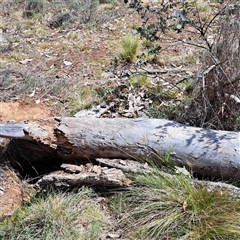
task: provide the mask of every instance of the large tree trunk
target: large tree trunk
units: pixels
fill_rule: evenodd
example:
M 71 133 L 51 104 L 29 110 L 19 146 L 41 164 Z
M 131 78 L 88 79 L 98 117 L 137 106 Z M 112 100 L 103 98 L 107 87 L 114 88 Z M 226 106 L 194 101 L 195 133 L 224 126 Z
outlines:
M 17 149 L 17 153 L 11 155 L 19 158 L 24 155 L 24 159 L 27 159 L 27 164 L 31 163 L 30 169 L 36 173 L 52 165 L 54 170 L 63 163 L 73 163 L 82 164 L 86 160 L 90 161 L 96 158 L 111 158 L 143 160 L 152 160 L 156 162 L 161 162 L 164 157 L 172 147 L 174 148 L 170 155 L 170 163 L 174 165 L 181 165 L 190 166 L 195 173 L 203 175 L 226 179 L 233 178 L 239 178 L 240 160 L 240 133 L 234 132 L 208 130 L 204 129 L 186 126 L 172 121 L 156 119 L 119 119 L 97 118 L 51 118 L 27 123 L 5 124 L 0 125 L 0 137 L 13 138 L 6 153 L 10 155 Z M 23 163 L 19 162 L 17 163 L 23 167 Z

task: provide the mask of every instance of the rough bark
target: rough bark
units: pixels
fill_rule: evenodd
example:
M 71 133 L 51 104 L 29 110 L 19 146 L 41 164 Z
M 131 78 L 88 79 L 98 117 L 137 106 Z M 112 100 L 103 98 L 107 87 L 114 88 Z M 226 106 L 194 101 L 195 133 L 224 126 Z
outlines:
M 38 162 L 44 168 L 45 163 L 49 165 L 52 162 L 61 164 L 65 162 L 69 163 L 74 162 L 78 164 L 82 164 L 83 160 L 89 160 L 97 158 L 117 158 L 121 159 L 150 160 L 157 162 L 161 162 L 165 155 L 173 146 L 174 148 L 171 154 L 169 163 L 180 166 L 190 166 L 194 172 L 202 175 L 225 179 L 234 178 L 239 178 L 240 160 L 240 132 L 216 131 L 186 126 L 172 121 L 156 119 L 130 119 L 84 118 L 49 118 L 51 119 L 40 120 L 32 122 L 0 125 L 0 136 L 10 138 L 14 138 L 14 144 L 20 148 L 21 152 L 29 162 Z

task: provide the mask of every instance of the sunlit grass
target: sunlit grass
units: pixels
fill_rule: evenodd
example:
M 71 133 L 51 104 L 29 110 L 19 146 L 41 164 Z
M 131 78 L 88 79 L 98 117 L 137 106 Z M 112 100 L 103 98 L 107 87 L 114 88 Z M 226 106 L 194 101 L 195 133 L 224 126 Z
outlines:
M 21 240 L 26 239 L 31 240 L 38 239 L 42 239 L 80 240 L 78 239 L 87 240 L 93 240 L 97 239 L 103 231 L 105 226 L 107 225 L 107 218 L 104 212 L 91 199 L 95 194 L 90 188 L 83 188 L 76 193 L 51 192 L 46 195 L 35 198 L 29 206 L 23 206 L 11 217 L 7 219 L 2 219 L 0 229 L 0 238 L 7 240 Z
M 146 174 L 137 176 L 135 181 L 137 185 L 129 188 L 127 192 L 114 199 L 114 208 L 117 209 L 120 223 L 119 225 L 131 239 L 226 239 L 239 239 L 240 233 L 240 201 L 230 196 L 229 192 L 224 192 L 220 190 L 209 192 L 205 186 L 195 186 L 191 178 L 183 175 L 168 175 L 156 169 L 154 174 Z
M 69 105 L 68 103 L 69 115 L 72 116 L 79 111 L 84 109 L 88 109 L 92 107 L 94 104 L 99 102 L 99 98 L 97 93 L 94 87 L 86 86 L 85 87 L 81 87 L 80 89 L 75 91 L 73 96 L 68 97 Z
M 124 61 L 132 63 L 136 58 L 138 51 L 139 45 L 139 41 L 138 36 L 128 35 L 127 35 L 122 38 L 121 43 L 119 54 L 121 60 Z

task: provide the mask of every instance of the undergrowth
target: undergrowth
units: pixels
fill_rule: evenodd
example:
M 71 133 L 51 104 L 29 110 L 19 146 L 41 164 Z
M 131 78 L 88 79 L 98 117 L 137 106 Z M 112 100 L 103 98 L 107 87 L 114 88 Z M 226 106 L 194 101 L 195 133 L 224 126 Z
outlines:
M 131 187 L 125 192 L 112 199 L 113 205 L 119 219 L 119 228 L 123 228 L 129 239 L 223 239 L 239 239 L 240 233 L 240 201 L 230 196 L 229 192 L 224 192 L 220 190 L 210 191 L 205 187 L 201 185 L 196 186 L 191 178 L 182 174 L 166 174 L 156 168 L 153 174 L 144 174 L 136 176 L 135 181 L 136 185 Z
M 57 192 L 49 192 L 45 197 L 44 195 L 34 198 L 31 203 L 21 207 L 9 218 L 0 219 L 0 238 L 6 240 L 30 240 L 41 239 L 48 240 L 46 239 L 77 240 L 81 239 L 84 240 L 93 240 L 98 239 L 107 224 L 107 218 L 105 214 L 95 202 L 91 198 L 95 196 L 95 194 L 90 188 L 82 188 L 77 193 Z

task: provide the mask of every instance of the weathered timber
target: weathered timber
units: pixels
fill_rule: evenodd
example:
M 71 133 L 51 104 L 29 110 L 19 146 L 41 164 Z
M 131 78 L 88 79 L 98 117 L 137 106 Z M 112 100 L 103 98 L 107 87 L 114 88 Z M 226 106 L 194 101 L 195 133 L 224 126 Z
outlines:
M 136 173 L 147 174 L 155 174 L 156 169 L 149 167 L 148 164 L 143 164 L 133 160 L 125 159 L 127 160 L 115 159 L 97 159 L 101 164 L 108 165 L 113 168 L 104 167 L 88 163 L 85 165 L 62 164 L 61 167 L 62 170 L 48 173 L 50 174 L 45 175 L 34 184 L 34 188 L 40 191 L 44 188 L 49 186 L 62 187 L 76 187 L 86 185 L 102 186 L 107 188 L 112 187 L 119 187 L 131 185 L 132 181 L 126 177 L 125 173 L 131 173 L 138 174 Z M 219 192 L 223 191 L 227 192 L 232 196 L 238 198 L 240 197 L 240 188 L 223 182 L 215 182 L 195 179 L 193 178 L 192 180 L 195 187 L 198 188 L 203 186 L 207 188 L 208 191 L 219 191 Z M 184 168 L 176 167 L 175 174 L 170 174 L 162 171 L 162 175 L 169 179 L 176 178 L 176 174 L 183 174 L 187 176 L 191 177 L 190 173 Z
M 74 162 L 81 165 L 83 159 L 108 158 L 130 159 L 141 160 L 152 160 L 156 162 L 161 162 L 161 158 L 173 147 L 175 147 L 171 154 L 170 163 L 174 165 L 183 166 L 181 165 L 190 166 L 194 172 L 202 175 L 225 179 L 234 178 L 239 178 L 240 160 L 240 132 L 216 131 L 186 126 L 175 122 L 161 119 L 120 119 L 98 118 L 49 118 L 26 123 L 6 125 L 0 125 L 0 137 L 14 138 L 20 148 L 24 146 L 20 153 L 24 153 L 30 162 L 37 161 L 51 162 L 51 159 L 64 162 Z M 13 129 L 16 125 L 16 131 Z
M 79 166 L 70 164 L 62 164 L 61 166 L 62 170 L 49 173 L 49 174 L 42 177 L 35 185 L 36 189 L 41 189 L 49 185 L 54 185 L 57 187 L 73 187 L 81 185 L 94 185 L 110 187 L 119 187 L 125 185 L 129 185 L 131 182 L 131 180 L 127 179 L 122 171 L 118 169 L 114 168 L 103 167 L 95 165 L 88 163 L 89 164 Z
M 96 161 L 100 163 L 101 165 L 115 168 L 120 169 L 124 172 L 129 173 L 151 173 L 153 172 L 153 168 L 148 165 L 148 163 L 143 164 L 134 160 L 126 159 L 116 159 L 100 158 L 96 158 Z

